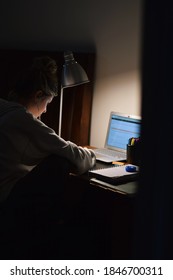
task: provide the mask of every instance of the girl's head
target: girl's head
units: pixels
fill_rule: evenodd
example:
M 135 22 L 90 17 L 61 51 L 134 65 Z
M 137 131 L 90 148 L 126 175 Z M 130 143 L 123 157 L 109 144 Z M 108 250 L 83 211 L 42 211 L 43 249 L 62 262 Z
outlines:
M 35 117 L 39 117 L 43 113 L 46 111 L 47 104 L 51 102 L 54 96 L 56 96 L 58 91 L 58 86 L 57 67 L 56 62 L 49 57 L 45 56 L 43 57 L 39 57 L 34 59 L 31 67 L 21 75 L 13 89 L 9 94 L 9 100 L 14 101 L 20 103 L 26 107 L 28 111 L 32 113 Z

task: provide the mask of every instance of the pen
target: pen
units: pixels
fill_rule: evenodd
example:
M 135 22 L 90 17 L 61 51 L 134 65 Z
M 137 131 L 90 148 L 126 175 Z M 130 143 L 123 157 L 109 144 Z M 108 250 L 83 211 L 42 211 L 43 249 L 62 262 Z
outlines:
M 140 138 L 138 137 L 139 138 L 132 137 L 130 138 L 129 139 L 128 144 L 133 146 L 134 145 L 138 144 L 140 142 Z
M 131 140 L 131 145 L 134 145 L 135 143 L 135 138 L 132 137 Z
M 112 164 L 120 166 L 120 165 L 124 165 L 126 163 L 123 162 L 113 161 Z

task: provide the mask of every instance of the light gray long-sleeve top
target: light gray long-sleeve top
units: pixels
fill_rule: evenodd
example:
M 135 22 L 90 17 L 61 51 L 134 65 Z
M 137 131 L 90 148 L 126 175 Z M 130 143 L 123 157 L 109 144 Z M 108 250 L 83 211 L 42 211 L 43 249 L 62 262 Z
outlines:
M 79 174 L 82 174 L 95 165 L 95 155 L 92 150 L 78 146 L 70 141 L 66 141 L 57 135 L 55 131 L 33 116 L 31 113 L 27 112 L 26 108 L 19 104 L 0 99 L 0 201 L 3 201 L 8 195 L 16 182 L 28 173 L 46 157 L 49 155 L 53 154 L 64 157 L 70 161 L 74 167 L 74 171 Z

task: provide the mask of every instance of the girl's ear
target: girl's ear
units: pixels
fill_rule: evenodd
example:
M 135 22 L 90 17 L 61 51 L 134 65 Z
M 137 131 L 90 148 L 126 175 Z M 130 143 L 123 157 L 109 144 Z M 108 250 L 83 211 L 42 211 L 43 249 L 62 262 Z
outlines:
M 35 93 L 35 98 L 36 100 L 41 99 L 44 95 L 42 91 L 40 90 Z

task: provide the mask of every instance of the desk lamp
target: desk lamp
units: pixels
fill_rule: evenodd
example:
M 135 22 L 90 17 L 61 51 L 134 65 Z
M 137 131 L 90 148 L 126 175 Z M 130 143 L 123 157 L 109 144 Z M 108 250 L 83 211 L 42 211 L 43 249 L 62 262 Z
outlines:
M 89 82 L 89 80 L 86 73 L 82 67 L 75 61 L 73 54 L 71 51 L 66 51 L 65 53 L 64 51 L 64 56 L 65 62 L 63 66 L 61 84 L 60 101 L 59 120 L 59 136 L 61 136 L 62 117 L 63 98 L 63 90 L 64 88 L 76 86 L 82 84 Z

